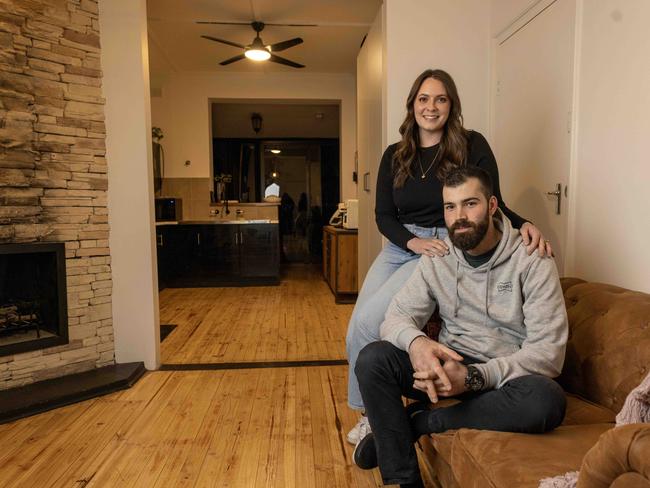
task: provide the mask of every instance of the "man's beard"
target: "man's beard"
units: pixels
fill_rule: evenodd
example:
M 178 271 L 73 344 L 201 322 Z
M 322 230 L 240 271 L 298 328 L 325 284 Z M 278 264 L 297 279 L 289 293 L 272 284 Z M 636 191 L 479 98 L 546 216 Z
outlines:
M 470 250 L 478 246 L 485 236 L 488 230 L 490 217 L 488 212 L 486 212 L 485 218 L 476 223 L 470 221 L 466 219 L 457 220 L 452 226 L 448 228 L 449 236 L 452 243 L 458 248 L 464 251 Z M 465 232 L 459 233 L 455 232 L 462 228 L 468 228 L 473 229 Z

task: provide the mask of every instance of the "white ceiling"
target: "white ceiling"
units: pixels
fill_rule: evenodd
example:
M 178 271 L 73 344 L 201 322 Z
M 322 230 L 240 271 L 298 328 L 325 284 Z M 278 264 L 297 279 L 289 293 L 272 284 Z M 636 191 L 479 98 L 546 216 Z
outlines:
M 163 77 L 169 73 L 192 71 L 233 72 L 306 72 L 355 73 L 356 57 L 361 43 L 380 7 L 382 0 L 149 0 L 147 4 L 149 41 L 150 70 L 152 79 Z M 305 42 L 281 52 L 280 56 L 305 65 L 301 70 L 270 62 L 256 62 L 246 59 L 221 67 L 219 62 L 237 55 L 243 52 L 238 48 L 203 39 L 200 35 L 208 35 L 246 45 L 253 40 L 256 32 L 249 26 L 215 25 L 197 25 L 196 20 L 215 21 L 250 22 L 254 20 L 270 23 L 301 23 L 318 24 L 318 27 L 267 26 L 260 35 L 266 45 L 300 36 Z

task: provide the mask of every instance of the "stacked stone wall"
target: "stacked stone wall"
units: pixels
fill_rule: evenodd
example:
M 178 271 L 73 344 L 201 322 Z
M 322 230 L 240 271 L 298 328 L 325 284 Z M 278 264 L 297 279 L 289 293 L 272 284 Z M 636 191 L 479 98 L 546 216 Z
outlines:
M 96 0 L 0 0 L 0 243 L 47 242 L 64 242 L 66 251 L 67 295 L 70 343 L 66 345 L 0 358 L 0 390 L 114 363 L 114 349 L 111 304 L 112 287 L 107 200 L 107 163 L 105 157 L 104 101 L 102 97 L 98 9 Z

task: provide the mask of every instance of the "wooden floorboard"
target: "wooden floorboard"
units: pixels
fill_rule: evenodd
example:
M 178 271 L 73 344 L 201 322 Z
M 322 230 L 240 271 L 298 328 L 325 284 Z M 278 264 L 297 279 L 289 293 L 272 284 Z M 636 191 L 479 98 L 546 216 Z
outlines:
M 335 304 L 333 295 L 319 273 L 319 268 L 307 265 L 293 265 L 278 287 L 164 289 L 160 295 L 160 322 L 178 325 L 161 345 L 162 363 L 203 363 L 345 359 L 344 339 L 353 305 Z
M 41 487 L 177 487 L 370 487 L 381 486 L 377 471 L 361 471 L 351 463 L 352 446 L 343 441 L 345 433 L 355 420 L 353 413 L 345 406 L 346 374 L 344 366 L 329 367 L 179 372 L 149 372 L 133 389 L 18 421 L 14 427 L 27 437 L 10 453 L 5 453 L 0 474 L 0 486 Z M 132 395 L 140 388 L 146 395 Z
M 345 359 L 344 337 L 352 305 L 335 305 L 333 297 L 317 271 L 308 266 L 290 268 L 279 287 L 192 289 L 164 290 L 160 297 L 162 321 L 179 325 L 162 344 L 162 361 L 180 364 L 281 362 L 283 367 L 148 372 L 133 388 L 65 407 L 0 426 L 0 487 L 120 487 L 341 488 L 382 486 L 378 470 L 362 471 L 351 463 L 352 447 L 344 438 L 358 418 L 346 405 L 347 365 L 297 366 L 290 361 L 321 361 Z

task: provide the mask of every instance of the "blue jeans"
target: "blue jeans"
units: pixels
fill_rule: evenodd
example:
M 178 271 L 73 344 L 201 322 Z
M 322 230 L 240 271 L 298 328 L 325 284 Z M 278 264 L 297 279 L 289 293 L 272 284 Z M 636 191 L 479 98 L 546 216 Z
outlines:
M 346 339 L 346 349 L 349 366 L 348 379 L 348 404 L 352 409 L 362 410 L 364 406 L 356 376 L 354 370 L 359 352 L 368 344 L 380 340 L 379 330 L 387 309 L 393 297 L 404 285 L 415 269 L 420 255 L 407 251 L 392 243 L 388 242 L 374 261 L 367 274 L 357 299 L 348 327 Z M 418 237 L 444 239 L 447 235 L 447 229 L 443 227 L 433 228 L 420 227 L 413 224 L 405 224 L 405 228 Z

